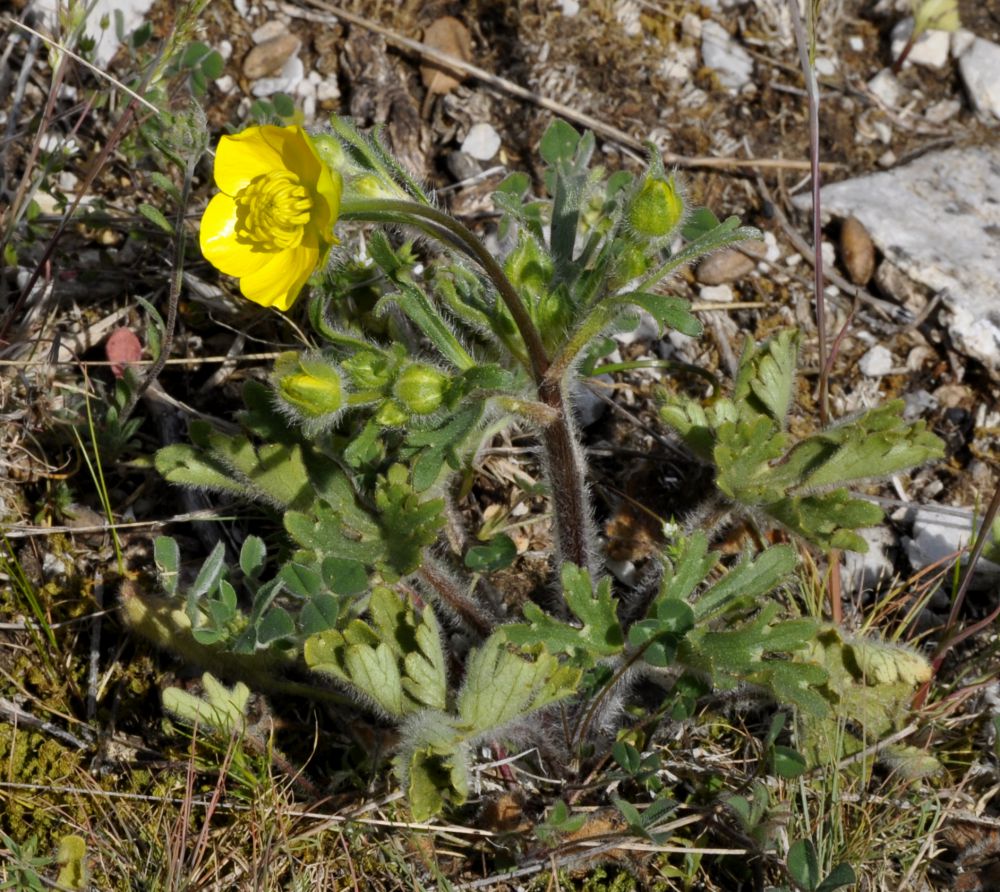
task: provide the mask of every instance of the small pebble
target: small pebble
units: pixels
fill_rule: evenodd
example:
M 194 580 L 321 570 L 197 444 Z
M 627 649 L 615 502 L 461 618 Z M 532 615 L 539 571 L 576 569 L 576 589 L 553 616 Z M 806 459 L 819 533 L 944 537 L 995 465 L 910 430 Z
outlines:
M 961 108 L 961 104 L 958 100 L 952 99 L 943 99 L 928 107 L 923 115 L 928 122 L 935 124 L 942 124 L 957 115 Z
M 737 280 L 754 270 L 757 262 L 756 257 L 766 256 L 766 245 L 759 241 L 741 243 L 742 251 L 735 248 L 725 248 L 710 255 L 700 262 L 695 273 L 696 280 L 703 285 L 719 285 Z M 744 250 L 756 255 L 748 257 Z
M 867 82 L 868 88 L 885 106 L 892 107 L 897 105 L 900 97 L 901 89 L 898 81 L 889 68 L 885 68 Z
M 850 279 L 854 284 L 864 286 L 871 280 L 875 266 L 875 248 L 871 238 L 862 223 L 853 215 L 843 221 L 840 234 L 840 253 Z
M 472 156 L 460 151 L 453 151 L 446 156 L 445 163 L 455 182 L 462 182 L 470 180 L 479 175 L 483 171 L 480 165 Z
M 858 368 L 864 376 L 873 378 L 881 377 L 890 373 L 894 366 L 894 359 L 890 351 L 882 345 L 876 345 L 866 352 L 859 361 Z
M 752 58 L 740 44 L 736 43 L 725 28 L 714 20 L 703 21 L 701 48 L 704 65 L 715 70 L 719 82 L 723 87 L 737 91 L 751 82 L 754 67 Z
M 280 36 L 288 32 L 288 28 L 286 24 L 276 19 L 272 19 L 260 26 L 252 32 L 251 39 L 254 44 L 260 44 Z
M 699 292 L 699 296 L 706 301 L 731 303 L 734 299 L 734 294 L 730 285 L 725 284 L 711 286 L 707 285 L 702 287 Z
M 864 40 L 861 36 L 856 35 L 849 37 L 849 45 L 852 51 L 857 52 L 862 52 L 864 49 Z
M 257 45 L 250 50 L 243 61 L 243 73 L 248 79 L 256 80 L 278 73 L 289 59 L 297 53 L 301 45 L 300 40 L 294 35 L 287 32 L 269 39 Z
M 461 146 L 461 151 L 479 161 L 489 161 L 494 157 L 500 148 L 501 140 L 496 130 L 489 123 L 477 123 L 471 127 Z

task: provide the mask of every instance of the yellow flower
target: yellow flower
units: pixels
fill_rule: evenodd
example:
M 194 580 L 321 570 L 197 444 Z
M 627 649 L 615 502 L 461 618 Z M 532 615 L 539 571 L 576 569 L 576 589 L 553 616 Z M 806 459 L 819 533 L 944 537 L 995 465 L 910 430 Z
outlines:
M 300 126 L 259 126 L 220 139 L 215 158 L 214 179 L 221 192 L 212 198 L 201 220 L 200 243 L 203 256 L 222 272 L 239 278 L 242 295 L 258 303 L 287 311 L 314 270 L 323 263 L 336 239 L 332 231 L 340 206 L 342 183 L 340 175 L 322 163 L 308 134 Z

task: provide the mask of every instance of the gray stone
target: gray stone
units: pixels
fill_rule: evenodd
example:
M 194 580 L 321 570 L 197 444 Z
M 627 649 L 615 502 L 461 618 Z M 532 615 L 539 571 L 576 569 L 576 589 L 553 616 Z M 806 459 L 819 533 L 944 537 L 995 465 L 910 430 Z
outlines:
M 950 556 L 969 545 L 973 541 L 972 512 L 944 511 L 921 507 L 913 510 L 912 515 L 913 521 L 912 538 L 903 537 L 903 544 L 911 563 L 915 569 L 920 569 L 938 561 L 945 560 Z M 1000 582 L 1000 565 L 981 558 L 976 565 L 975 571 L 970 583 L 974 588 L 985 588 Z M 962 563 L 967 565 L 967 556 L 963 556 Z
M 948 63 L 951 40 L 949 32 L 930 29 L 918 37 L 907 56 L 904 68 L 910 63 L 940 70 Z M 900 21 L 893 29 L 891 37 L 891 53 L 894 60 L 898 59 L 913 31 L 914 19 L 910 17 Z
M 735 43 L 727 31 L 719 24 L 711 19 L 703 22 L 701 47 L 703 61 L 706 66 L 715 70 L 721 85 L 735 91 L 750 83 L 753 70 L 753 60 L 743 47 Z
M 899 101 L 901 90 L 898 80 L 889 68 L 885 68 L 868 81 L 868 87 L 872 94 L 888 107 L 894 107 Z
M 1000 227 L 1000 143 L 970 148 L 957 148 L 926 154 L 908 165 L 827 186 L 822 191 L 823 213 L 840 217 L 857 215 L 882 253 L 912 279 L 939 293 L 954 322 L 950 332 L 958 348 L 1000 373 Z M 805 194 L 793 200 L 801 209 L 810 209 L 811 197 Z
M 849 589 L 862 590 L 878 588 L 884 585 L 892 579 L 894 574 L 894 564 L 887 552 L 896 544 L 896 538 L 892 531 L 885 527 L 858 530 L 858 534 L 868 543 L 868 551 L 864 554 L 851 551 L 844 552 L 845 583 Z
M 1000 45 L 977 37 L 959 58 L 959 70 L 971 102 L 977 112 L 991 115 L 1000 120 Z

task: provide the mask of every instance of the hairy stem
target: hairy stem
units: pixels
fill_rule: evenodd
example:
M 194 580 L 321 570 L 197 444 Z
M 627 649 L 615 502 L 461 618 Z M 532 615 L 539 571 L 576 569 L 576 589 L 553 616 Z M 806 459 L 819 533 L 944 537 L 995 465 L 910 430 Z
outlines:
M 541 427 L 541 437 L 553 500 L 559 561 L 571 561 L 590 570 L 591 513 L 580 454 L 561 383 L 548 374 L 551 363 L 538 330 L 521 298 L 496 259 L 473 233 L 455 219 L 431 206 L 409 201 L 390 199 L 355 199 L 343 202 L 340 209 L 342 218 L 367 221 L 405 223 L 407 218 L 430 222 L 440 239 L 459 248 L 476 261 L 492 282 L 512 317 L 528 352 L 532 374 L 540 401 L 554 411 L 549 421 Z

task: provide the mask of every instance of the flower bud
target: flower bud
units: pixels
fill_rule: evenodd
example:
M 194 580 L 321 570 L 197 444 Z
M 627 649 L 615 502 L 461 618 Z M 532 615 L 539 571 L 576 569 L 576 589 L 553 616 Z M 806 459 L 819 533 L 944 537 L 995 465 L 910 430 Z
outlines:
M 650 268 L 650 259 L 645 248 L 635 243 L 631 243 L 624 246 L 616 259 L 610 281 L 611 288 L 617 288 L 622 286 L 645 273 Z
M 363 350 L 342 361 L 341 367 L 347 375 L 351 383 L 359 390 L 365 391 L 372 390 L 381 390 L 390 384 L 392 362 L 388 356 L 372 350 Z
M 627 209 L 628 222 L 634 232 L 648 238 L 659 238 L 667 235 L 678 225 L 684 214 L 684 203 L 672 177 L 667 177 L 647 175 L 643 180 L 637 192 L 633 197 Z
M 385 400 L 379 408 L 374 417 L 376 422 L 383 427 L 404 427 L 410 417 L 402 406 L 394 400 Z
M 315 419 L 330 415 L 340 410 L 344 404 L 343 384 L 339 371 L 324 359 L 304 357 L 294 353 L 286 353 L 279 356 L 275 364 L 276 389 L 281 399 L 289 406 L 308 419 Z
M 554 266 L 551 258 L 533 237 L 524 236 L 507 258 L 504 265 L 505 273 L 519 293 L 533 300 L 540 298 L 546 291 L 554 273 Z
M 330 170 L 339 172 L 345 179 L 356 169 L 339 141 L 331 135 L 322 133 L 311 136 L 313 145 L 319 158 Z
M 431 414 L 441 406 L 449 383 L 449 377 L 431 366 L 420 364 L 411 364 L 402 370 L 395 384 L 394 393 L 397 400 L 410 412 L 417 415 Z

